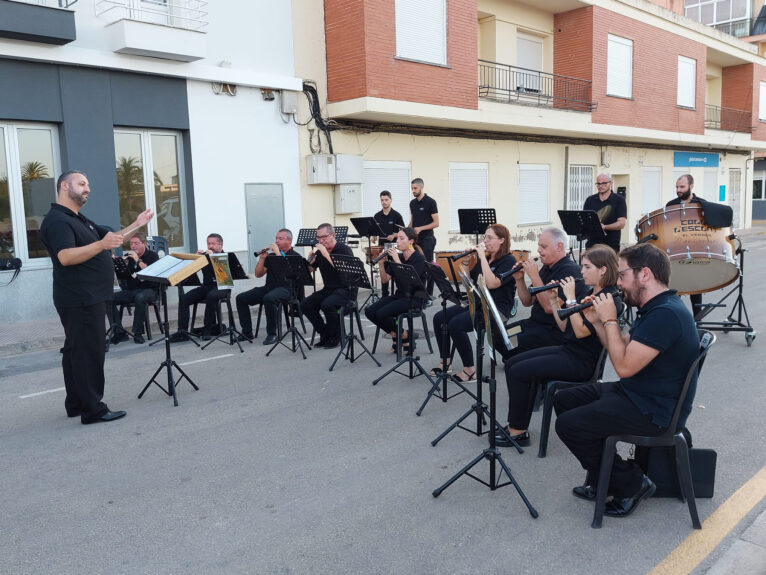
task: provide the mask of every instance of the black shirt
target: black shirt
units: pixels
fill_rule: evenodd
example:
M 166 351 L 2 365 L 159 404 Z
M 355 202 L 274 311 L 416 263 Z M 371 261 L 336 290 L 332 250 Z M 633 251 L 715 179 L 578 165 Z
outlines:
M 583 312 L 579 312 L 584 324 L 591 334 L 583 338 L 577 338 L 572 327 L 571 320 L 567 325 L 566 331 L 564 333 L 564 347 L 587 364 L 595 367 L 603 347 L 592 324 L 586 319 Z M 611 286 L 603 289 L 602 293 L 608 293 L 612 294 L 615 304 L 617 317 L 620 317 L 625 307 L 621 299 L 618 294 L 619 289 L 615 286 Z M 592 289 L 588 289 L 588 295 L 592 293 Z
M 40 228 L 41 239 L 49 254 L 53 265 L 53 298 L 55 307 L 62 308 L 88 306 L 112 300 L 114 292 L 114 270 L 110 250 L 103 250 L 88 260 L 76 265 L 64 266 L 59 262 L 58 254 L 61 250 L 89 245 L 103 238 L 110 230 L 96 224 L 81 214 L 77 214 L 68 208 L 58 204 L 51 204 L 51 209 L 45 217 Z
M 269 273 L 269 264 L 271 259 L 285 256 L 295 256 L 302 257 L 292 247 L 282 255 L 271 254 L 267 256 L 264 265 L 267 271 L 265 287 L 270 290 L 280 287 L 289 287 L 288 283 L 285 277 L 279 276 L 275 273 Z
M 401 228 L 405 227 L 402 215 L 392 208 L 386 216 L 382 210 L 376 213 L 373 217 L 378 224 L 380 228 L 384 233 L 384 236 L 379 238 L 379 246 L 389 241 L 385 238 L 390 235 L 398 232 Z
M 143 281 L 134 277 L 132 277 L 125 281 L 125 289 L 135 290 L 136 289 L 159 289 L 159 285 L 157 283 L 149 281 Z M 156 252 L 146 249 L 141 257 L 139 257 L 139 261 L 144 263 L 148 266 L 159 260 L 159 256 Z M 132 275 L 142 270 L 135 261 L 130 256 L 127 260 L 128 270 Z
M 701 204 L 703 203 L 693 192 L 688 200 L 682 200 L 678 197 L 671 200 L 666 203 L 666 207 L 677 205 L 679 205 L 682 203 L 690 204 L 691 203 L 697 203 Z
M 599 194 L 595 194 L 588 197 L 584 203 L 583 210 L 591 210 L 598 213 L 600 222 L 605 225 L 613 224 L 620 218 L 627 218 L 627 209 L 626 202 L 622 195 L 611 191 L 609 196 L 605 201 L 601 201 Z M 586 249 L 596 244 L 601 243 L 608 245 L 619 253 L 620 247 L 621 230 L 605 230 L 606 238 L 602 240 L 598 240 L 594 241 L 589 239 L 586 245 Z
M 426 281 L 426 270 L 425 268 L 426 264 L 424 256 L 416 249 L 407 260 L 402 256 L 400 256 L 401 263 L 407 265 L 412 266 L 425 287 Z M 406 293 L 400 290 L 399 286 L 397 284 L 396 291 L 393 295 L 396 297 L 406 297 Z M 389 261 L 385 263 L 388 265 Z
M 413 227 L 421 227 L 433 223 L 433 214 L 438 214 L 437 202 L 425 193 L 422 200 L 413 199 L 410 203 L 410 209 Z M 419 238 L 434 236 L 432 228 L 418 233 Z
M 501 280 L 501 285 L 497 288 L 489 290 L 496 307 L 507 319 L 510 315 L 510 311 L 514 302 L 516 286 L 514 279 L 510 274 Z M 512 269 L 516 263 L 516 259 L 510 254 L 506 254 L 500 258 L 489 263 L 490 268 L 496 276 Z M 476 282 L 479 275 L 483 272 L 480 260 L 472 269 L 470 273 L 471 279 Z
M 541 279 L 544 285 L 556 280 L 560 280 L 570 276 L 581 280 L 582 278 L 579 266 L 567 255 L 551 266 L 546 265 L 542 267 L 539 273 Z M 547 314 L 535 297 L 530 314 L 529 320 L 545 326 L 554 327 L 558 328 L 552 315 Z M 581 300 L 587 293 L 587 286 L 581 281 L 577 283 L 576 292 L 576 299 Z M 564 300 L 566 299 L 560 286 L 557 290 L 560 299 Z
M 322 277 L 324 288 L 332 289 L 336 289 L 345 287 L 340 278 L 336 269 L 322 254 L 317 252 L 317 257 L 315 262 L 315 266 L 320 272 Z M 330 253 L 330 256 L 337 255 L 353 256 L 352 249 L 347 245 L 338 241 Z

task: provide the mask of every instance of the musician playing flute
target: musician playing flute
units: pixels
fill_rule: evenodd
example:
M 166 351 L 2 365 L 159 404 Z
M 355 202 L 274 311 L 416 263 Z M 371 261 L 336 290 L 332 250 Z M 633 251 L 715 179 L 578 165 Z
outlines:
M 562 345 L 539 347 L 514 356 L 504 364 L 509 397 L 508 423 L 507 432 L 517 443 L 527 445 L 531 443 L 528 428 L 533 410 L 538 381 L 557 380 L 587 381 L 594 372 L 603 347 L 591 322 L 586 319 L 582 312 L 576 313 L 565 319 L 560 318 L 558 312 L 562 307 L 555 288 L 539 293 L 543 297 L 547 296 L 553 312 L 552 316 L 565 339 Z M 581 272 L 584 284 L 592 289 L 591 294 L 611 293 L 620 314 L 623 306 L 617 293 L 618 263 L 616 253 L 608 246 L 601 244 L 588 249 L 583 256 Z M 576 294 L 577 279 L 570 276 L 551 284 L 559 284 L 566 298 L 565 306 L 577 305 Z M 513 444 L 498 430 L 495 443 L 500 446 L 509 446 Z

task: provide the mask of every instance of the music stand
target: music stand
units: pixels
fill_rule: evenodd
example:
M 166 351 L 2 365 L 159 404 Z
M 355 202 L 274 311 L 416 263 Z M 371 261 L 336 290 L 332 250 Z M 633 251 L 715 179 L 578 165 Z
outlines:
M 148 388 L 153 384 L 157 385 L 166 395 L 172 396 L 174 406 L 179 406 L 176 391 L 177 384 L 185 378 L 195 390 L 200 390 L 197 386 L 171 357 L 170 335 L 168 315 L 167 292 L 167 286 L 177 285 L 187 278 L 195 274 L 200 269 L 205 266 L 206 259 L 196 254 L 171 254 L 138 272 L 137 276 L 144 280 L 159 284 L 163 311 L 165 354 L 165 360 L 162 362 L 137 397 L 141 399 Z M 166 369 L 167 375 L 168 388 L 166 389 L 155 379 L 164 368 Z M 173 368 L 177 369 L 181 375 L 177 383 L 174 379 Z
M 358 288 L 372 289 L 362 262 L 358 257 L 331 254 L 331 259 L 341 281 L 350 293 L 348 305 L 350 309 L 354 303 L 354 298 Z M 355 324 L 353 316 L 351 316 L 350 327 L 350 332 L 341 344 L 341 348 L 328 370 L 331 372 L 342 354 L 352 363 L 366 353 L 371 357 L 378 367 L 382 366 L 355 333 Z M 355 342 L 364 350 L 361 354 L 355 356 Z
M 248 279 L 247 275 L 234 252 L 227 252 L 227 261 L 229 273 L 226 278 L 220 278 L 216 272 L 216 280 L 219 285 L 219 290 L 229 290 L 229 294 L 219 300 L 218 305 L 222 301 L 226 302 L 228 321 L 227 329 L 213 338 L 208 342 L 202 346 L 203 350 L 210 346 L 213 342 L 220 341 L 232 345 L 236 344 L 241 353 L 245 353 L 240 341 L 245 340 L 252 344 L 252 340 L 246 337 L 235 327 L 231 302 L 231 293 L 233 289 L 233 281 Z M 210 261 L 213 266 L 211 258 L 207 256 Z M 225 340 L 228 335 L 228 342 Z
M 196 272 L 176 284 L 179 303 L 184 294 L 184 287 L 197 287 L 202 285 L 202 284 Z M 180 330 L 179 328 L 178 332 L 186 336 L 187 340 L 193 342 L 197 347 L 201 347 L 197 340 L 197 336 L 188 330 Z M 149 347 L 154 345 L 163 341 L 162 339 L 158 339 L 149 343 Z
M 306 355 L 303 349 L 304 344 L 309 350 L 313 349 L 295 326 L 295 318 L 292 311 L 296 305 L 300 305 L 298 294 L 299 287 L 313 285 L 314 281 L 309 271 L 306 260 L 299 255 L 281 256 L 272 254 L 267 256 L 267 265 L 269 272 L 286 279 L 291 295 L 288 304 L 290 311 L 288 315 L 288 330 L 282 334 L 266 354 L 267 358 L 280 344 L 294 352 L 299 349 L 305 361 Z M 292 346 L 288 345 L 283 341 L 289 334 L 292 338 Z
M 360 217 L 358 218 L 350 218 L 350 220 L 356 230 L 359 237 L 366 237 L 368 244 L 368 253 L 372 254 L 371 247 L 371 237 L 383 237 L 383 233 L 374 217 Z M 375 303 L 379 298 L 375 281 L 375 264 L 372 263 L 372 259 L 370 256 L 370 264 L 371 292 L 359 308 L 360 312 L 364 309 L 366 305 Z
M 584 240 L 595 241 L 601 241 L 605 240 L 607 236 L 598 217 L 597 212 L 590 210 L 557 210 L 565 232 L 571 236 L 576 236 L 578 243 L 578 264 L 582 262 L 582 244 Z M 570 255 L 573 251 L 570 247 Z
M 336 241 L 346 244 L 348 233 L 348 226 L 334 226 L 335 235 Z
M 459 227 L 460 233 L 467 235 L 474 234 L 477 246 L 479 243 L 479 235 L 484 233 L 488 226 L 497 223 L 495 208 L 462 208 L 458 209 Z
M 110 321 L 110 325 L 106 333 L 105 350 L 107 353 L 109 350 L 112 336 L 116 336 L 119 331 L 124 331 L 129 337 L 133 337 L 133 333 L 122 326 L 121 321 L 119 324 L 113 312 L 114 306 L 112 302 L 108 302 L 109 307 L 108 312 Z M 128 268 L 127 261 L 122 257 L 112 257 L 115 274 L 120 283 L 125 282 L 133 277 Z
M 413 356 L 414 341 L 413 314 L 417 309 L 415 302 L 416 298 L 425 301 L 429 297 L 421 279 L 411 265 L 389 262 L 388 267 L 389 273 L 394 280 L 399 290 L 403 292 L 409 300 L 408 321 L 408 331 L 410 340 L 409 351 L 391 368 L 378 378 L 373 381 L 371 385 L 375 385 L 387 376 L 394 372 L 413 380 L 416 375 L 414 371 L 415 366 L 419 373 L 425 376 L 432 388 L 437 385 L 421 364 L 418 356 Z M 397 370 L 404 364 L 408 364 L 408 373 L 402 373 Z
M 295 247 L 314 247 L 317 243 L 317 230 L 313 228 L 303 228 L 300 229 L 295 243 Z
M 496 394 L 495 363 L 493 354 L 492 369 L 491 377 L 481 378 L 489 384 L 490 400 L 490 408 L 489 417 L 491 424 L 489 432 L 489 447 L 485 449 L 476 457 L 446 482 L 432 492 L 433 497 L 437 497 L 448 487 L 463 475 L 467 476 L 487 486 L 493 491 L 501 487 L 512 484 L 525 504 L 532 518 L 538 518 L 538 513 L 529 501 L 511 473 L 510 469 L 503 459 L 496 445 L 496 427 L 503 428 L 496 422 Z M 489 291 L 480 286 L 477 292 L 480 297 L 483 316 L 490 335 L 495 330 L 502 332 L 506 331 L 501 321 L 498 326 L 497 315 L 491 309 Z M 489 460 L 489 482 L 485 481 L 474 475 L 470 471 L 477 463 L 484 459 Z M 498 483 L 503 471 L 508 478 L 508 482 Z M 496 466 L 498 462 L 501 468 L 500 472 L 496 473 Z M 479 386 L 483 383 L 477 376 L 477 382 Z M 480 364 L 477 357 L 477 373 Z

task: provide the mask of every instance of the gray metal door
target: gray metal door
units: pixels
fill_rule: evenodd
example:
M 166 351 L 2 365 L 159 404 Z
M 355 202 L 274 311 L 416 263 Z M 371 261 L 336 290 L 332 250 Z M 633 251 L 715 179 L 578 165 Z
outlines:
M 245 187 L 248 235 L 248 259 L 250 272 L 254 272 L 256 260 L 252 253 L 259 251 L 273 242 L 277 231 L 284 227 L 284 201 L 282 184 L 269 184 L 247 183 Z

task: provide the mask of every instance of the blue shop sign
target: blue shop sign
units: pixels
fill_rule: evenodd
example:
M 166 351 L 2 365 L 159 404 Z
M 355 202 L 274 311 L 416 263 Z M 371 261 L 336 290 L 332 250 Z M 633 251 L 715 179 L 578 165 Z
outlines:
M 674 167 L 719 167 L 719 155 L 716 153 L 703 153 L 681 152 L 674 152 Z

